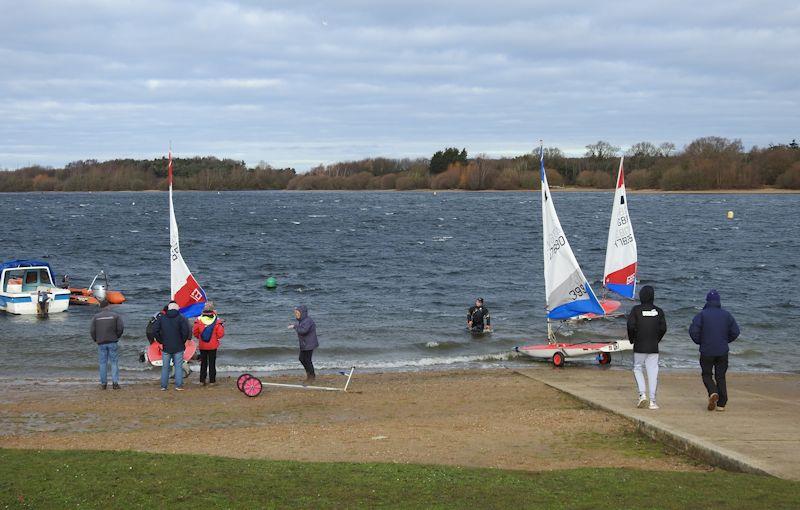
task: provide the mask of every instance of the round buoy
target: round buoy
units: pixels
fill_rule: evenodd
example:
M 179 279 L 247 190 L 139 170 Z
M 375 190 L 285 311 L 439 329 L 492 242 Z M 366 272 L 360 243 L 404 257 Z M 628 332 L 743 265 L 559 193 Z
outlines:
M 277 284 L 277 280 L 273 277 L 269 277 L 266 281 L 265 285 L 267 289 L 272 289 L 276 288 Z
M 727 214 L 727 219 L 732 220 L 734 219 L 734 211 L 728 211 Z

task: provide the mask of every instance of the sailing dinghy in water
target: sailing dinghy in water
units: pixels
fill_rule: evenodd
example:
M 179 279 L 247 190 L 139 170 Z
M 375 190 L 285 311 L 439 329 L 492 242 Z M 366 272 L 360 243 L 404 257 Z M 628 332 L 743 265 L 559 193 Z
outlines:
M 169 205 L 170 248 L 171 299 L 179 305 L 181 314 L 189 320 L 200 315 L 207 301 L 205 292 L 200 286 L 185 263 L 180 250 L 178 227 L 174 211 L 173 200 L 173 164 L 170 149 L 168 163 Z M 157 342 L 153 342 L 144 353 L 145 360 L 153 366 L 162 366 L 161 347 Z M 194 340 L 190 339 L 186 343 L 184 354 L 184 360 L 189 361 L 196 352 L 197 346 Z M 188 367 L 184 363 L 184 372 L 189 373 Z
M 552 199 L 545 171 L 543 149 L 540 149 L 540 166 L 543 233 L 543 253 L 547 311 L 548 343 L 522 346 L 516 348 L 517 352 L 534 358 L 551 360 L 557 366 L 562 366 L 566 358 L 584 355 L 597 355 L 600 364 L 608 364 L 611 359 L 610 353 L 632 349 L 631 343 L 626 340 L 606 342 L 565 343 L 556 341 L 551 321 L 556 320 L 563 321 L 589 314 L 596 316 L 602 316 L 606 313 L 584 275 L 576 259 L 558 218 Z
M 604 270 L 603 285 L 605 289 L 628 299 L 634 299 L 635 292 L 638 262 L 637 247 L 628 210 L 626 191 L 624 180 L 624 157 L 620 157 L 620 161 L 608 236 Z M 620 301 L 605 298 L 605 291 L 600 303 L 605 312 L 605 317 L 611 317 L 621 306 Z M 593 314 L 587 314 L 578 318 L 590 320 L 599 317 Z

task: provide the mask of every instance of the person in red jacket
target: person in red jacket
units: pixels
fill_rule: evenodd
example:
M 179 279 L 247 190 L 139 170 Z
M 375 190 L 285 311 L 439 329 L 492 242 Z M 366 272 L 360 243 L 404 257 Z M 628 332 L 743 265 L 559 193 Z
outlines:
M 212 302 L 207 302 L 201 315 L 195 320 L 193 328 L 193 336 L 198 339 L 201 360 L 200 379 L 202 385 L 206 386 L 206 375 L 208 374 L 210 384 L 214 385 L 216 382 L 216 358 L 217 350 L 220 345 L 220 340 L 225 334 L 223 321 L 217 315 L 214 309 Z

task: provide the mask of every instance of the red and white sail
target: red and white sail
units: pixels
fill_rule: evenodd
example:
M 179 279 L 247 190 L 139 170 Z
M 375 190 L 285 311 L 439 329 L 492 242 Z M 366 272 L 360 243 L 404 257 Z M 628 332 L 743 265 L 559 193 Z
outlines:
M 180 251 L 178 227 L 174 213 L 173 198 L 173 163 L 170 149 L 168 167 L 169 199 L 170 254 L 171 266 L 171 297 L 180 307 L 181 313 L 187 317 L 196 317 L 201 314 L 207 300 L 206 295 L 190 271 L 183 258 Z
M 624 179 L 623 156 L 620 162 L 608 237 L 603 283 L 606 288 L 625 297 L 632 299 L 635 295 L 637 268 L 637 248 L 628 209 Z

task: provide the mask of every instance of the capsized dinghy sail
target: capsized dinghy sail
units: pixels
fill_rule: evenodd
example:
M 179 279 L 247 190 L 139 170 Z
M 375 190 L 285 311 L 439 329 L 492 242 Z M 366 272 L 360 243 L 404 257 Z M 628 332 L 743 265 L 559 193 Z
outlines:
M 550 359 L 557 366 L 562 366 L 566 357 L 586 355 L 596 355 L 602 365 L 610 362 L 610 353 L 623 350 L 630 350 L 633 346 L 626 340 L 577 343 L 565 343 L 557 342 L 551 326 L 551 320 L 565 320 L 586 315 L 603 316 L 605 312 L 580 267 L 568 242 L 555 210 L 545 172 L 543 150 L 540 149 L 540 164 L 543 235 L 543 256 L 547 309 L 548 343 L 520 346 L 515 349 L 519 353 L 540 359 Z
M 634 299 L 635 293 L 637 266 L 637 247 L 628 210 L 625 184 L 624 179 L 623 157 L 620 161 L 614 201 L 609 229 L 603 281 L 607 289 L 629 299 Z
M 180 251 L 178 227 L 174 213 L 173 198 L 173 164 L 170 148 L 168 167 L 169 199 L 170 254 L 171 264 L 171 297 L 180 307 L 180 312 L 188 318 L 196 317 L 200 315 L 207 300 L 206 295 L 190 271 L 185 262 Z

